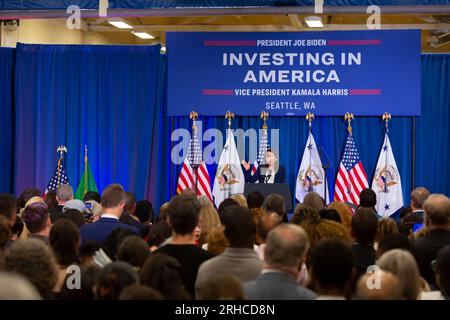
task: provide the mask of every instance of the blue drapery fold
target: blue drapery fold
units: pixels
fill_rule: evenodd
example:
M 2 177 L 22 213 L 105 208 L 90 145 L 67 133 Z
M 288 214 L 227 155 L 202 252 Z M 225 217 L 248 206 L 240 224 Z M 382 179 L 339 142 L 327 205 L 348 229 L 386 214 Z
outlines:
M 146 192 L 147 180 L 150 170 L 150 155 L 154 121 L 161 115 L 156 105 L 160 59 L 160 45 L 152 46 L 100 46 L 56 45 L 32 45 L 18 44 L 17 49 L 16 86 L 16 133 L 17 141 L 15 157 L 15 189 L 18 193 L 25 188 L 32 186 L 45 188 L 55 167 L 57 159 L 56 147 L 62 144 L 67 146 L 68 152 L 66 164 L 70 182 L 76 188 L 83 171 L 83 162 L 84 144 L 88 146 L 90 167 L 100 190 L 110 183 L 118 182 L 141 199 Z
M 12 135 L 13 127 L 12 117 L 13 107 L 12 101 L 13 79 L 13 72 L 15 56 L 15 49 L 9 48 L 0 48 L 0 128 L 0 192 L 10 192 L 10 186 L 12 169 L 13 133 Z
M 14 192 L 33 186 L 44 188 L 51 176 L 57 161 L 56 147 L 61 143 L 68 146 L 67 169 L 71 183 L 76 187 L 83 171 L 83 145 L 88 144 L 90 165 L 100 190 L 110 183 L 118 182 L 138 197 L 152 200 L 157 207 L 175 193 L 180 166 L 173 165 L 170 158 L 172 148 L 176 142 L 171 142 L 171 132 L 178 128 L 190 129 L 189 117 L 167 117 L 164 112 L 166 101 L 166 57 L 159 56 L 159 46 L 121 46 L 19 45 L 17 49 L 15 105 L 16 112 Z M 450 112 L 450 54 L 422 55 L 422 116 L 416 119 L 415 185 L 412 185 L 412 165 L 413 119 L 409 117 L 394 117 L 390 123 L 390 138 L 401 176 L 405 203 L 409 201 L 410 189 L 421 184 L 434 192 L 450 194 L 449 138 Z M 303 117 L 289 118 L 269 118 L 269 128 L 280 129 L 280 163 L 285 166 L 287 181 L 294 191 L 296 177 L 308 131 L 307 122 Z M 317 117 L 313 123 L 313 130 L 317 144 L 323 148 L 332 162 L 327 177 L 332 193 L 346 133 L 346 124 L 341 117 Z M 380 106 L 380 117 L 356 117 L 352 124 L 357 146 L 370 182 L 373 175 L 384 132 L 381 115 L 385 110 Z M 259 117 L 239 117 L 239 110 L 233 110 L 237 115 L 232 127 L 245 129 L 261 128 Z M 222 117 L 208 117 L 200 115 L 204 132 L 209 128 L 219 128 L 225 136 L 226 122 Z M 11 155 L 3 152 L 0 158 L 1 163 L 11 163 Z M 209 165 L 208 170 L 213 181 L 215 166 Z M 2 58 L 0 65 L 2 71 L 7 64 Z M 1 137 L 1 144 L 12 140 Z M 8 180 L 2 175 L 1 184 Z

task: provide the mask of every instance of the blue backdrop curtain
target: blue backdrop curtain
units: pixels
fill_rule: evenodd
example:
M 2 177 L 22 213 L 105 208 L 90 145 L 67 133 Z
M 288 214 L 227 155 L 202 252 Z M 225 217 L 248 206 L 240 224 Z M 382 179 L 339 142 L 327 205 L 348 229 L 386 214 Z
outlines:
M 57 157 L 56 147 L 62 144 L 68 147 L 67 164 L 67 171 L 71 184 L 76 188 L 83 171 L 83 161 L 84 145 L 88 145 L 90 166 L 100 191 L 109 183 L 115 182 L 120 183 L 128 190 L 135 193 L 138 198 L 142 198 L 147 191 L 151 163 L 150 156 L 155 122 L 159 119 L 161 111 L 157 108 L 160 56 L 160 46 L 99 46 L 57 45 L 32 45 L 18 44 L 17 49 L 16 82 L 16 120 L 15 189 L 17 192 L 34 185 L 44 190 L 56 166 Z
M 13 111 L 12 97 L 13 83 L 13 71 L 15 55 L 15 49 L 9 48 L 0 48 L 0 128 L 0 192 L 9 192 L 12 172 L 11 163 L 12 165 L 13 137 L 12 133 L 13 129 L 12 113 Z
M 100 190 L 113 181 L 122 183 L 126 189 L 150 200 L 157 206 L 170 199 L 175 193 L 180 166 L 172 164 L 170 157 L 172 148 L 178 142 L 171 142 L 171 133 L 178 128 L 190 129 L 188 117 L 168 117 L 164 115 L 166 100 L 166 58 L 159 55 L 159 47 L 143 46 L 71 46 L 19 45 L 17 49 L 16 80 L 16 116 L 15 191 L 19 192 L 26 187 L 35 186 L 45 188 L 56 166 L 56 147 L 60 144 L 68 145 L 67 169 L 71 183 L 76 187 L 81 176 L 83 167 L 83 145 L 89 146 L 89 161 Z M 405 203 L 409 203 L 409 193 L 413 187 L 423 185 L 432 191 L 450 194 L 449 138 L 450 112 L 450 54 L 422 55 L 422 116 L 417 118 L 415 126 L 411 117 L 394 117 L 390 123 L 390 137 L 402 180 Z M 289 185 L 294 191 L 296 175 L 307 136 L 307 123 L 303 117 L 287 118 L 272 117 L 269 121 L 269 128 L 280 129 L 280 163 L 285 166 Z M 323 147 L 332 163 L 327 176 L 332 193 L 346 133 L 346 125 L 341 117 L 316 117 L 313 128 L 317 144 Z M 377 117 L 356 117 L 352 125 L 357 146 L 368 177 L 372 179 L 384 132 L 383 122 Z M 234 128 L 250 129 L 262 127 L 258 117 L 237 117 L 233 123 Z M 219 128 L 225 135 L 226 121 L 221 117 L 201 117 L 204 131 L 210 128 Z M 412 186 L 412 148 L 415 127 L 415 182 Z M 216 168 L 211 164 L 208 168 L 212 179 Z M 380 106 L 380 116 L 385 110 Z

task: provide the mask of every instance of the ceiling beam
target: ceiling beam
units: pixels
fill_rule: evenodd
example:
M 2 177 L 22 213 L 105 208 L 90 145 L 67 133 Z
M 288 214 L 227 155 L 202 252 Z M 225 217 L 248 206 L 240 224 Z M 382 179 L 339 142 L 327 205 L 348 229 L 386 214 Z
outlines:
M 169 31 L 196 31 L 200 32 L 217 31 L 225 31 L 236 32 L 241 31 L 245 32 L 262 31 L 272 32 L 281 31 L 298 31 L 290 25 L 178 25 L 135 25 L 133 31 L 160 31 L 164 32 Z M 444 23 L 438 23 L 436 24 L 382 24 L 380 29 L 410 29 L 433 30 L 446 30 L 450 29 L 450 24 Z M 345 30 L 367 30 L 367 24 L 329 24 L 322 28 L 305 28 L 301 31 Z M 131 29 L 119 29 L 112 26 L 90 26 L 88 30 L 98 32 L 129 32 Z
M 234 7 L 228 8 L 218 7 L 196 8 L 175 8 L 127 9 L 108 9 L 108 17 L 143 17 L 147 16 L 160 17 L 199 16 L 234 15 L 281 15 L 288 14 L 314 14 L 314 6 L 275 6 L 273 7 Z M 425 5 L 423 6 L 380 6 L 381 12 L 384 14 L 450 14 L 450 6 L 446 5 Z M 0 11 L 0 19 L 33 19 L 56 18 L 64 18 L 68 16 L 65 10 L 38 10 L 24 11 Z M 323 14 L 366 14 L 367 6 L 324 6 L 323 10 Z M 99 17 L 99 10 L 87 9 L 82 9 L 82 17 L 86 18 Z

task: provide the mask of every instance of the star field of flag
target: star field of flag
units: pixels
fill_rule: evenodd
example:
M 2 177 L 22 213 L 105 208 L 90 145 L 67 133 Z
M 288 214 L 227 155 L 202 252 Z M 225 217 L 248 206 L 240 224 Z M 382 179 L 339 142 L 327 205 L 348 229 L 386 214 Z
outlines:
M 358 152 L 356 148 L 356 147 L 353 136 L 349 136 L 346 143 L 342 160 L 342 162 L 345 167 L 347 171 L 350 171 L 359 161 L 360 160 Z
M 61 164 L 59 168 L 57 167 L 55 170 L 54 174 L 49 183 L 46 190 L 48 191 L 51 190 L 55 190 L 60 186 L 64 184 L 69 184 L 69 180 L 65 169 L 64 161 L 61 161 Z

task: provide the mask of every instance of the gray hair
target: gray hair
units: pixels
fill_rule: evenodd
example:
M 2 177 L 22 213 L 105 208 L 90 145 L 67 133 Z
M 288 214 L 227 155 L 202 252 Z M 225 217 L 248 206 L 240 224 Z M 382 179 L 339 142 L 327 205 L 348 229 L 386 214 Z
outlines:
M 7 272 L 0 272 L 0 300 L 41 300 L 41 297 L 38 292 L 32 284 L 24 277 L 18 274 Z
M 309 241 L 307 235 L 302 227 L 291 224 L 281 224 L 269 232 L 266 242 L 265 255 L 265 262 L 272 266 L 298 267 L 302 259 L 306 254 L 309 247 Z
M 58 199 L 59 200 L 64 201 L 68 201 L 73 199 L 73 190 L 71 186 L 67 184 L 63 184 L 65 185 L 62 185 L 57 188 L 56 195 Z
M 388 251 L 382 255 L 377 264 L 381 269 L 393 273 L 399 280 L 400 286 L 403 297 L 408 300 L 415 300 L 418 298 L 420 291 L 420 273 L 416 262 L 412 254 L 405 250 L 399 249 L 394 249 Z
M 423 208 L 425 212 L 425 218 L 428 223 L 435 225 L 445 225 L 450 223 L 450 199 L 446 195 L 440 194 L 431 194 L 427 199 L 424 204 Z

